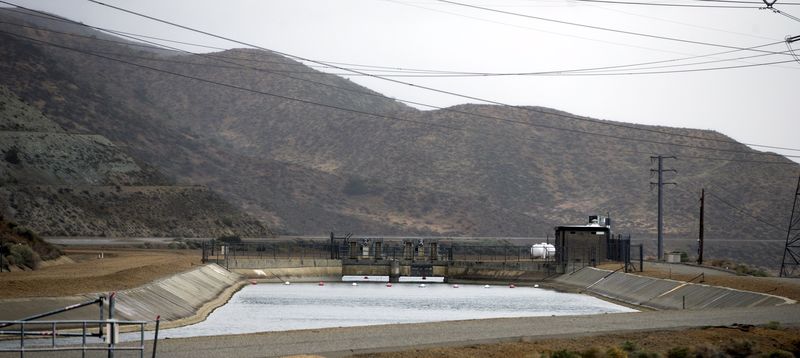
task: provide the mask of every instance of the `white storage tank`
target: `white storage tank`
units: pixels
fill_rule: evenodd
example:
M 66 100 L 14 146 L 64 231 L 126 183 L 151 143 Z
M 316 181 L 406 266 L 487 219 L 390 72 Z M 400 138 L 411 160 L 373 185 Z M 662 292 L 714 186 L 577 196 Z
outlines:
M 531 250 L 531 257 L 535 259 L 536 258 L 546 259 L 555 256 L 555 246 L 551 244 L 545 243 L 540 243 L 532 245 Z

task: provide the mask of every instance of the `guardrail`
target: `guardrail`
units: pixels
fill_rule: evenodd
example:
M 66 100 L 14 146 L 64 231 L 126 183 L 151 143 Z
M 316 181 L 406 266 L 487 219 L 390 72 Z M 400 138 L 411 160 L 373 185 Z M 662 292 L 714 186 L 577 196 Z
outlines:
M 0 346 L 0 352 L 18 352 L 22 358 L 27 353 L 38 352 L 81 351 L 84 358 L 87 351 L 107 351 L 109 357 L 114 357 L 114 352 L 121 351 L 138 351 L 140 358 L 144 358 L 145 344 L 145 325 L 152 322 L 144 321 L 124 321 L 112 319 L 106 320 L 64 320 L 42 321 L 0 321 L 4 329 L 0 330 L 0 335 L 7 336 L 15 336 L 19 339 L 5 339 Z M 119 342 L 119 331 L 130 331 L 124 327 L 137 326 L 140 338 L 138 342 Z M 155 355 L 156 339 L 153 344 L 153 358 Z M 30 337 L 49 337 L 47 338 L 28 338 Z M 155 320 L 158 327 L 159 320 Z
M 114 318 L 114 311 L 116 292 L 108 296 L 102 295 L 96 299 L 72 305 L 20 319 L 8 321 L 0 321 L 0 336 L 16 336 L 20 340 L 8 339 L 0 341 L 0 352 L 18 352 L 22 358 L 26 352 L 40 352 L 81 351 L 84 358 L 87 351 L 106 351 L 109 358 L 113 358 L 116 351 L 138 351 L 140 358 L 144 358 L 144 335 L 145 325 L 153 321 L 138 321 L 118 320 Z M 42 318 L 73 310 L 95 304 L 99 306 L 99 320 L 37 320 Z M 120 344 L 119 335 L 121 327 L 139 325 L 140 339 L 138 346 Z M 152 358 L 155 358 L 160 322 L 160 315 L 155 320 L 155 332 L 153 342 Z M 36 345 L 26 347 L 26 340 L 28 336 L 39 337 L 49 337 L 49 339 L 27 339 Z M 108 318 L 104 318 L 104 308 L 108 305 Z M 32 330 L 31 327 L 37 327 L 39 330 Z M 91 342 L 87 342 L 87 338 L 91 338 Z

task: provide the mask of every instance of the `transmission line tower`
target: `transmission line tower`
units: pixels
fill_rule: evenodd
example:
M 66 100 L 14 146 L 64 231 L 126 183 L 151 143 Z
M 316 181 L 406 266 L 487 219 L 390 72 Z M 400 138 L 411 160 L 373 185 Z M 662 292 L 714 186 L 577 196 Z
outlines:
M 663 260 L 663 189 L 664 185 L 678 185 L 674 182 L 664 182 L 663 177 L 663 172 L 670 172 L 677 173 L 676 169 L 664 169 L 663 164 L 663 159 L 678 159 L 674 156 L 662 156 L 651 156 L 651 165 L 657 161 L 657 169 L 650 169 L 651 176 L 657 172 L 658 180 L 656 183 L 650 182 L 651 187 L 656 184 L 658 191 L 658 216 L 657 229 L 658 233 L 657 250 L 657 260 Z
M 785 248 L 780 271 L 780 277 L 794 277 L 797 273 L 798 267 L 800 267 L 800 206 L 800 176 L 798 176 L 798 182 L 794 198 L 787 234 Z

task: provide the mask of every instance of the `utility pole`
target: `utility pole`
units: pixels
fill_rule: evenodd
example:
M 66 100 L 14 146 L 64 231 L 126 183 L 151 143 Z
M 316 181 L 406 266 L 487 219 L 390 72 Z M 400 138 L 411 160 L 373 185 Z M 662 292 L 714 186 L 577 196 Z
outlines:
M 666 171 L 676 173 L 676 169 L 663 169 L 663 159 L 678 159 L 674 156 L 651 156 L 651 164 L 657 160 L 658 165 L 658 169 L 650 169 L 651 173 L 651 177 L 656 172 L 658 176 L 658 182 L 656 183 L 651 182 L 650 185 L 657 185 L 658 191 L 658 214 L 657 229 L 658 233 L 657 252 L 657 260 L 663 260 L 663 185 L 677 185 L 677 183 L 671 182 L 663 182 L 663 173 Z
M 697 261 L 698 265 L 702 265 L 703 261 L 704 237 L 704 187 L 701 191 L 700 204 L 699 229 L 698 259 Z
M 798 182 L 788 228 L 785 248 L 780 271 L 780 277 L 794 277 L 797 270 L 800 265 L 800 208 L 798 207 L 800 199 L 800 176 L 798 176 Z

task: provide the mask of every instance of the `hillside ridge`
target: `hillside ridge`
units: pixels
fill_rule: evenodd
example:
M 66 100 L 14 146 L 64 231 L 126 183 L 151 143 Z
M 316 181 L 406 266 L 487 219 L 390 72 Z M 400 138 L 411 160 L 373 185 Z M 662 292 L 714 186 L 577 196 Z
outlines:
M 62 49 L 34 44 L 18 37 L 2 35 L 0 81 L 70 133 L 98 133 L 140 164 L 150 166 L 175 182 L 205 186 L 281 234 L 318 235 L 333 231 L 369 235 L 491 236 L 548 236 L 556 224 L 583 223 L 588 215 L 600 213 L 612 216 L 615 231 L 649 239 L 655 234 L 656 196 L 650 189 L 651 155 L 678 156 L 668 163 L 678 174 L 669 178 L 680 186 L 665 189 L 665 230 L 668 237 L 689 238 L 697 237 L 697 204 L 701 187 L 750 214 L 782 224 L 788 220 L 798 165 L 785 158 L 766 156 L 716 131 L 632 124 L 578 116 L 546 107 L 463 104 L 437 110 L 418 110 L 339 77 L 271 52 L 252 49 L 233 49 L 209 54 L 161 53 L 120 44 L 0 24 L 3 30 L 85 51 L 112 53 L 126 61 L 185 75 L 180 77 Z M 738 213 L 720 200 L 709 199 L 706 204 L 706 238 L 758 240 L 785 236 L 785 232 Z M 47 28 L 47 20 L 0 11 L 0 18 Z M 219 86 L 212 82 L 228 84 L 248 90 Z

